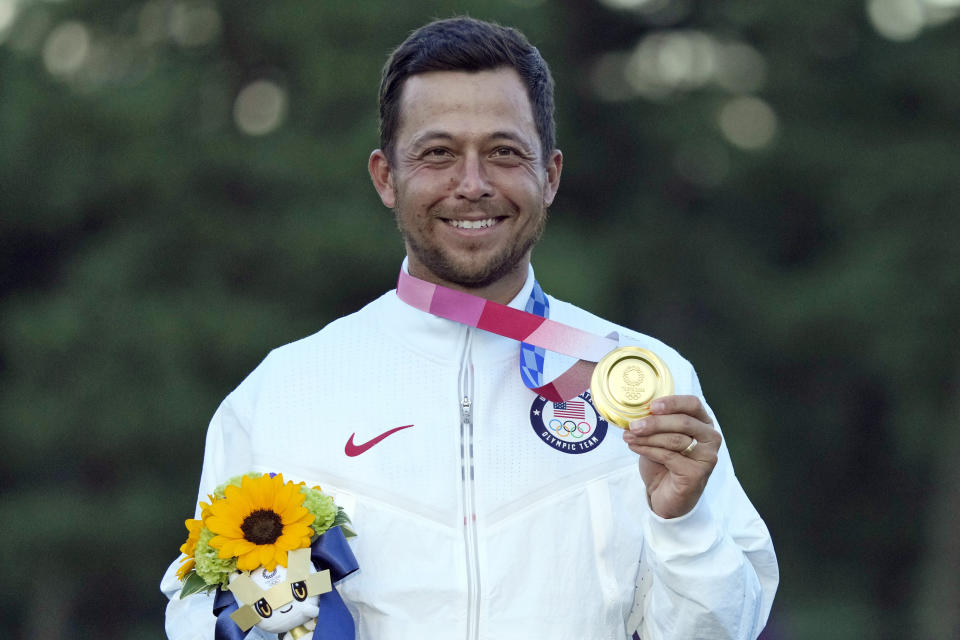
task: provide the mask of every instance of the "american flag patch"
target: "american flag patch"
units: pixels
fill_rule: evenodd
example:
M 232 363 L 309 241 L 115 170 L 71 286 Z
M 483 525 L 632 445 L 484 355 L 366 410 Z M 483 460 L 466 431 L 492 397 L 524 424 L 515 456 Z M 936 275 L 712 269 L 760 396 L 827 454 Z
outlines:
M 554 415 L 556 418 L 585 419 L 585 409 L 584 402 L 579 400 L 569 400 L 564 402 L 557 402 L 553 403 Z

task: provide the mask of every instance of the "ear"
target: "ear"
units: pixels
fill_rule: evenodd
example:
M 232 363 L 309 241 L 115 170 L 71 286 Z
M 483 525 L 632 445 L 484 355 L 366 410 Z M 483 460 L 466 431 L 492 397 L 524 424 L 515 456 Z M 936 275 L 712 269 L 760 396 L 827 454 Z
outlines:
M 560 181 L 560 177 L 562 170 L 563 158 L 560 150 L 554 149 L 551 153 L 546 164 L 546 168 L 547 178 L 544 190 L 544 204 L 549 207 L 552 203 L 558 190 Z
M 396 199 L 395 189 L 392 175 L 392 171 L 387 157 L 382 150 L 376 149 L 371 154 L 368 161 L 368 170 L 375 188 L 379 195 L 381 200 L 385 206 L 392 209 L 395 205 Z

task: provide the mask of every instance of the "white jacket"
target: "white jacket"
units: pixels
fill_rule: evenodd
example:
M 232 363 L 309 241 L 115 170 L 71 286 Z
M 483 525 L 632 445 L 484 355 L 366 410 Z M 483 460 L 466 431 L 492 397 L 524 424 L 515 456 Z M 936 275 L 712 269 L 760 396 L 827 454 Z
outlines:
M 684 517 L 664 521 L 649 510 L 635 454 L 622 442 L 620 429 L 598 421 L 586 394 L 563 411 L 528 390 L 519 379 L 517 342 L 430 315 L 406 305 L 391 291 L 356 313 L 340 319 L 310 337 L 274 350 L 220 406 L 209 427 L 199 494 L 202 499 L 227 478 L 249 471 L 282 472 L 286 478 L 320 485 L 346 509 L 359 536 L 350 541 L 361 569 L 337 585 L 357 623 L 357 639 L 622 640 L 636 634 L 644 639 L 756 638 L 765 624 L 778 580 L 778 568 L 768 531 L 736 480 L 725 444 L 700 504 Z M 660 342 L 614 325 L 551 297 L 550 318 L 602 335 L 615 330 L 661 356 L 673 373 L 677 394 L 703 395 L 691 364 Z M 214 622 L 208 598 L 196 594 L 180 601 L 173 563 L 161 586 L 170 599 L 165 627 L 171 640 L 212 639 Z M 511 306 L 523 308 L 533 284 L 533 271 Z

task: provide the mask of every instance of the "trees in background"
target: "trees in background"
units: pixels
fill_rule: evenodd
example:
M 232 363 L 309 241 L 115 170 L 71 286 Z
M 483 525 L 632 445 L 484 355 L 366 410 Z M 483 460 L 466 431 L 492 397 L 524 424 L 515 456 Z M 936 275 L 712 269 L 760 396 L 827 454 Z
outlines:
M 960 102 L 957 4 L 949 0 L 884 0 L 782 5 L 750 2 L 696 3 L 685 0 L 293 3 L 216 3 L 208 0 L 56 3 L 0 1 L 0 445 L 6 453 L 0 495 L 5 580 L 0 615 L 17 633 L 55 637 L 161 637 L 159 575 L 185 537 L 182 521 L 192 514 L 206 422 L 224 395 L 273 347 L 308 334 L 392 287 L 403 244 L 365 177 L 366 156 L 376 144 L 376 88 L 379 70 L 390 48 L 426 19 L 462 12 L 519 26 L 542 49 L 557 76 L 559 144 L 566 154 L 563 185 L 534 263 L 547 290 L 673 344 L 696 364 L 708 398 L 721 420 L 740 478 L 773 532 L 784 574 L 767 638 L 954 637 L 960 624 L 955 535 L 958 515 L 957 338 L 960 262 L 957 179 Z

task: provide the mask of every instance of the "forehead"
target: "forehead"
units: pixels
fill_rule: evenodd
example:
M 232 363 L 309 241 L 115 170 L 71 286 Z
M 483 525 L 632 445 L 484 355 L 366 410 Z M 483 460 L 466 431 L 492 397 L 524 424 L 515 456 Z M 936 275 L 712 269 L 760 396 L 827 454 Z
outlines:
M 400 141 L 415 135 L 425 128 L 449 128 L 451 133 L 481 133 L 485 130 L 513 129 L 536 140 L 537 136 L 532 108 L 525 85 L 514 69 L 504 68 L 474 72 L 452 71 L 437 71 L 410 76 L 404 84 L 400 105 L 400 125 L 398 135 Z

